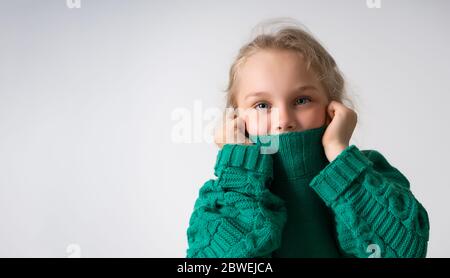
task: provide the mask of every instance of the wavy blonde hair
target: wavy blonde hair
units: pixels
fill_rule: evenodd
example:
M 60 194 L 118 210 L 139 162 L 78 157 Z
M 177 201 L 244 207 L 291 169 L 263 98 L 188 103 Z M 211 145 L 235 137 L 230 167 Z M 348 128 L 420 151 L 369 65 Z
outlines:
M 253 29 L 254 37 L 250 42 L 241 47 L 237 56 L 234 60 L 229 71 L 229 79 L 226 91 L 226 106 L 229 107 L 237 108 L 235 83 L 241 66 L 245 63 L 246 59 L 258 51 L 271 49 L 282 50 L 291 50 L 296 52 L 304 57 L 307 65 L 308 71 L 311 67 L 324 88 L 329 100 L 335 100 L 341 102 L 346 102 L 349 106 L 353 107 L 352 101 L 348 98 L 345 88 L 345 80 L 334 59 L 312 34 L 303 26 L 294 20 L 289 18 L 281 18 L 277 19 L 270 19 L 259 24 Z

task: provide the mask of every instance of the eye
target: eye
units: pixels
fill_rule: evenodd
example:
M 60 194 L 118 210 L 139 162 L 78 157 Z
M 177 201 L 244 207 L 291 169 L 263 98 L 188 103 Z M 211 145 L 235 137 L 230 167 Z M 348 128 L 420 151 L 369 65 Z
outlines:
M 296 104 L 303 105 L 308 103 L 311 102 L 311 98 L 307 97 L 301 97 L 296 100 Z
M 254 108 L 260 110 L 270 109 L 268 108 L 270 107 L 268 103 L 263 102 L 259 102 L 261 103 L 256 104 Z

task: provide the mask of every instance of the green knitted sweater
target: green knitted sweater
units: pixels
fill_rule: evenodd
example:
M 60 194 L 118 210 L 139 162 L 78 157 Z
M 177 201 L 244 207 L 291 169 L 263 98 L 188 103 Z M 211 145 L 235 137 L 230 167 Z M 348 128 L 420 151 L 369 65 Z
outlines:
M 321 140 L 326 126 L 314 129 L 250 138 L 256 145 L 225 144 L 218 154 L 214 173 L 217 178 L 209 180 L 201 187 L 189 223 L 187 232 L 188 242 L 187 257 L 374 257 L 426 257 L 429 232 L 429 224 L 427 212 L 411 193 L 409 181 L 376 150 L 360 150 L 354 145 L 349 146 L 330 163 L 325 156 Z

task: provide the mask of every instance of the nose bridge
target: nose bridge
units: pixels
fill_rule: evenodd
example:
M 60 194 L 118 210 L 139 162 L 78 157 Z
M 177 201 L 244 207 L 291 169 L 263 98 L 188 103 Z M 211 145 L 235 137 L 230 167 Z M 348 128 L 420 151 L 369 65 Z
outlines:
M 277 118 L 278 123 L 276 123 L 276 128 L 279 130 L 291 129 L 295 128 L 295 116 L 293 112 L 291 107 L 286 103 L 285 104 L 284 102 L 279 104 L 276 108 L 277 108 L 277 112 L 275 113 L 278 113 Z

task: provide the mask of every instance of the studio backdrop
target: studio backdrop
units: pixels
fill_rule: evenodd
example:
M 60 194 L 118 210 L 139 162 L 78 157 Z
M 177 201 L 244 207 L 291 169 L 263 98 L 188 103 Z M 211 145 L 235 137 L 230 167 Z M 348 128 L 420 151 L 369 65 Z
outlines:
M 450 136 L 448 111 L 450 102 L 449 1 L 443 0 L 345 0 L 210 1 L 202 0 L 177 1 L 61 0 L 0 0 L 0 257 L 185 257 L 188 246 L 186 232 L 200 187 L 209 179 L 213 179 L 218 148 L 213 141 L 212 131 L 218 111 L 224 108 L 229 69 L 240 47 L 251 38 L 253 28 L 262 21 L 274 18 L 290 18 L 304 25 L 326 48 L 335 59 L 346 79 L 349 94 L 358 112 L 358 123 L 351 142 L 361 149 L 375 149 L 384 154 L 387 160 L 407 177 L 415 196 L 427 210 L 431 224 L 427 257 L 450 257 L 449 178 Z M 189 131 L 179 134 L 181 124 Z

